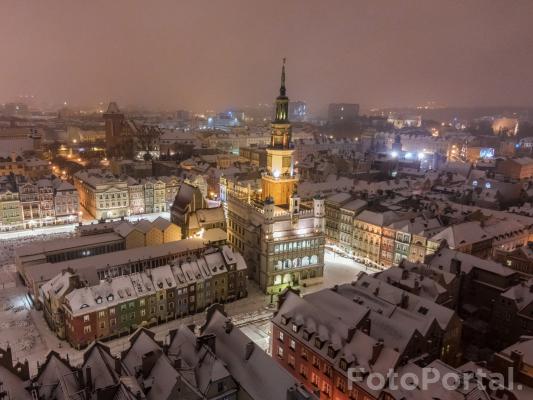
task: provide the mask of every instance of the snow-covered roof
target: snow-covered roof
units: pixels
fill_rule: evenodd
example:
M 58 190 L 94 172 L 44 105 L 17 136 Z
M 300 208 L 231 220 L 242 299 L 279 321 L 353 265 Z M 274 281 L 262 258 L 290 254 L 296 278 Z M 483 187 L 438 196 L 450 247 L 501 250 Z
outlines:
M 448 248 L 442 248 L 432 255 L 428 262 L 429 267 L 434 268 L 452 273 L 457 273 L 454 270 L 453 259 L 460 263 L 460 270 L 466 274 L 469 274 L 473 269 L 477 268 L 503 277 L 507 277 L 517 273 L 517 272 L 494 261 L 484 259 Z
M 446 240 L 449 246 L 454 249 L 470 244 L 492 239 L 483 229 L 478 221 L 472 221 L 451 225 L 435 235 L 431 239 L 434 241 Z
M 216 338 L 216 356 L 224 362 L 227 369 L 242 389 L 247 393 L 249 397 L 258 400 L 287 399 L 287 390 L 298 386 L 298 382 L 292 375 L 248 338 L 245 334 L 235 327 L 228 329 L 228 324 L 231 323 L 225 315 L 219 311 L 214 311 L 203 328 L 203 334 L 214 334 Z M 315 399 L 315 395 L 309 394 L 309 399 Z

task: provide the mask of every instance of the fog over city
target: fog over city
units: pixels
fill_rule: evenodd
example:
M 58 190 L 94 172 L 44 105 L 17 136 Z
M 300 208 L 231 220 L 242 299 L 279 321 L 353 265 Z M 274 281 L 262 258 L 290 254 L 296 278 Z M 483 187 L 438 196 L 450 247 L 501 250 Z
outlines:
M 52 0 L 36 2 L 5 0 L 0 3 L 0 54 L 0 102 L 15 101 L 21 96 L 33 95 L 38 104 L 68 104 L 88 106 L 114 99 L 122 104 L 164 109 L 187 108 L 198 111 L 271 102 L 273 91 L 272 83 L 279 76 L 279 60 L 286 56 L 292 98 L 306 100 L 312 110 L 322 111 L 330 101 L 360 102 L 363 107 L 382 106 L 414 106 L 432 101 L 446 106 L 532 105 L 533 35 L 533 2 L 529 1 L 377 1 L 229 1 L 158 1 L 155 5 L 142 1 L 80 1 Z

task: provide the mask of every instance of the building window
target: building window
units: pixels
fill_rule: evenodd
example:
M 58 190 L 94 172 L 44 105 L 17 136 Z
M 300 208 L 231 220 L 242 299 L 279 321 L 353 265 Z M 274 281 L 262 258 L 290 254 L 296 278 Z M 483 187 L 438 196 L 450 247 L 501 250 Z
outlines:
M 311 374 L 311 382 L 314 386 L 318 387 L 319 385 L 319 378 L 317 374 L 313 372 Z
M 294 340 L 292 339 L 291 338 L 290 343 L 289 345 L 290 349 L 295 350 L 296 346 L 296 344 Z
M 87 334 L 91 332 L 91 327 L 90 325 L 86 325 L 85 327 L 84 325 L 84 333 Z
M 279 333 L 279 336 L 278 337 L 281 342 L 283 342 L 284 338 L 284 334 L 281 330 Z
M 307 379 L 308 375 L 307 367 L 302 363 L 303 364 L 300 364 L 299 372 L 301 376 Z
M 346 392 L 346 383 L 344 379 L 340 377 L 337 378 L 337 383 L 336 385 L 339 390 L 344 393 Z
M 294 356 L 289 354 L 288 357 L 288 365 L 293 368 L 295 367 L 295 358 Z
M 309 359 L 308 358 L 307 348 L 306 350 L 306 348 L 302 346 L 301 349 L 301 357 L 305 360 Z
M 342 370 L 346 371 L 347 369 L 347 361 L 345 359 L 341 359 L 339 365 Z
M 279 346 L 281 347 L 278 347 L 278 351 L 277 353 L 279 358 L 283 358 L 283 354 L 284 352 L 283 347 Z
M 331 395 L 331 387 L 327 381 L 323 381 L 322 386 L 322 392 L 329 396 Z
M 90 320 L 90 315 L 84 315 L 83 319 L 85 323 L 86 322 L 89 322 Z

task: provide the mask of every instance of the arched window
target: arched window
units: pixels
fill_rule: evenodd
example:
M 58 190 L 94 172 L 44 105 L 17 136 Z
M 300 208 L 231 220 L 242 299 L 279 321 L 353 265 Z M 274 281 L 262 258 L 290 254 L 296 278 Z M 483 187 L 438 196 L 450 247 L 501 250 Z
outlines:
M 310 259 L 310 264 L 317 264 L 318 262 L 318 256 L 316 255 L 312 255 Z

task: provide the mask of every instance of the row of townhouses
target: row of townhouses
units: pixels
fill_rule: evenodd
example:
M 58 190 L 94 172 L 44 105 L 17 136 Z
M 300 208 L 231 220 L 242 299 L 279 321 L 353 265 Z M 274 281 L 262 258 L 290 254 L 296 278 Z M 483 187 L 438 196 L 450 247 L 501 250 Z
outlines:
M 135 214 L 167 212 L 177 193 L 180 182 L 177 177 L 148 178 L 139 180 L 129 177 L 119 177 L 107 172 L 99 170 L 86 170 L 74 173 L 74 185 L 79 193 L 81 205 L 96 219 L 116 218 Z
M 35 228 L 43 226 L 78 222 L 80 209 L 78 194 L 75 188 L 69 183 L 60 179 L 40 179 L 36 181 L 32 181 L 20 176 L 11 175 L 0 178 L 0 231 Z
M 77 348 L 84 347 L 94 340 L 103 340 L 129 334 L 138 327 L 154 325 L 201 311 L 211 304 L 229 302 L 246 296 L 246 265 L 242 256 L 225 246 L 219 249 L 208 249 L 197 257 L 190 257 L 163 265 L 124 275 L 110 276 L 93 285 L 83 282 L 75 270 L 65 270 L 40 287 L 40 295 L 46 319 L 51 329 L 62 339 L 67 339 L 72 346 Z
M 379 268 L 386 268 L 398 264 L 405 259 L 412 262 L 424 262 L 426 256 L 433 254 L 446 242 L 450 248 L 481 257 L 495 256 L 500 251 L 509 252 L 526 245 L 529 240 L 532 219 L 503 212 L 498 214 L 488 210 L 475 212 L 461 211 L 452 208 L 440 210 L 436 204 L 418 211 L 408 208 L 392 207 L 394 211 L 382 204 L 371 204 L 361 199 L 354 199 L 350 193 L 336 193 L 325 200 L 325 232 L 328 243 L 364 262 Z

